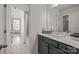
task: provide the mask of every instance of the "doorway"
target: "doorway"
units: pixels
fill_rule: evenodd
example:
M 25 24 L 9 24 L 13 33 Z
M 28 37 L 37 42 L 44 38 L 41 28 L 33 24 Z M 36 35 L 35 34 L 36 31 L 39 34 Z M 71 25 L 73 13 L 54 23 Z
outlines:
M 15 7 L 11 5 L 7 5 L 7 40 L 6 40 L 8 45 L 7 52 L 7 53 L 12 54 L 24 54 L 29 53 L 28 50 L 28 45 L 27 47 L 28 44 L 26 42 L 27 37 L 25 35 L 25 31 L 26 33 L 25 29 L 26 27 L 25 26 L 25 22 L 24 21 L 28 19 L 25 19 L 25 18 L 24 14 L 25 16 L 25 11 L 17 8 L 18 7 Z M 26 26 L 27 26 L 27 25 L 26 24 Z

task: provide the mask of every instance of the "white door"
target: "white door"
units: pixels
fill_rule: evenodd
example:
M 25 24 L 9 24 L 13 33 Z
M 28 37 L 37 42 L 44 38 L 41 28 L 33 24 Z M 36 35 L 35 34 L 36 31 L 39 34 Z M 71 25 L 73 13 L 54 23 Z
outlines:
M 24 18 L 24 11 L 14 7 L 10 5 L 7 5 L 7 45 L 8 43 L 7 53 L 17 54 L 21 54 L 28 53 L 27 47 L 28 48 L 26 44 L 25 43 L 26 39 L 25 38 L 24 23 L 25 23 L 24 20 L 25 16 Z
M 0 4 L 0 48 L 2 45 L 2 48 L 0 50 L 0 54 L 6 54 L 7 48 L 6 46 L 5 48 L 3 47 L 5 43 L 7 46 L 6 37 L 6 5 Z

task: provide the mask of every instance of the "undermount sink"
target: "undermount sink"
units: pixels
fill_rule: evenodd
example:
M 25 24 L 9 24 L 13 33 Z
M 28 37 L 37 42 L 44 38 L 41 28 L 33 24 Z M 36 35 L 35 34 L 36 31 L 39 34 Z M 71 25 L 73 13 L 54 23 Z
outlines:
M 79 38 L 71 37 L 72 40 L 79 41 Z
M 79 38 L 74 37 L 70 36 L 66 37 L 63 37 L 63 39 L 71 39 L 75 41 L 79 41 Z
M 67 33 L 53 33 L 49 35 L 54 36 L 55 36 L 60 38 L 69 36 L 69 34 Z

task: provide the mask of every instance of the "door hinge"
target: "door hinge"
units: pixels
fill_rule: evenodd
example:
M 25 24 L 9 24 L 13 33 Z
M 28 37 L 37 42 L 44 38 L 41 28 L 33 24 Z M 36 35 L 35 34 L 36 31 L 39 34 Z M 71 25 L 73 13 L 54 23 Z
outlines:
M 4 30 L 4 33 L 6 33 L 6 30 Z
M 7 6 L 5 3 L 4 5 L 5 9 Z

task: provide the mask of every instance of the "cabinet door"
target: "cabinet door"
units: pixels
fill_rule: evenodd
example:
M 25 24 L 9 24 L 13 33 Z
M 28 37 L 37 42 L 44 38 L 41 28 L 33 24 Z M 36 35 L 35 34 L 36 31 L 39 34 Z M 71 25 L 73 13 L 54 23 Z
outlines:
M 38 39 L 38 50 L 40 54 L 48 54 L 48 44 L 43 41 L 40 39 Z
M 52 46 L 50 46 L 50 54 L 65 54 L 63 51 L 56 48 Z
M 54 40 L 49 38 L 44 37 L 44 41 L 50 44 L 51 45 L 55 46 L 56 48 L 57 46 L 57 41 Z

